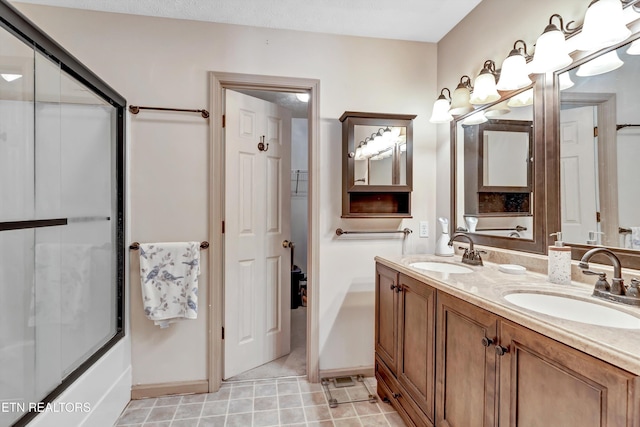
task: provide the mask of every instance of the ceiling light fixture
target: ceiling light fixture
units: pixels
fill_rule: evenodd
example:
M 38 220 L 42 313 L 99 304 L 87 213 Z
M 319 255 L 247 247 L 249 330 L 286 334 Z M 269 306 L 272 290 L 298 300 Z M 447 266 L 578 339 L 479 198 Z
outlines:
M 432 123 L 444 123 L 452 121 L 453 117 L 449 111 L 450 105 L 451 94 L 449 88 L 443 88 L 438 98 L 433 105 L 432 114 L 431 118 L 428 120 Z M 448 94 L 448 100 L 446 96 L 445 98 L 444 92 L 446 90 Z
M 5 81 L 10 82 L 14 81 L 21 78 L 23 76 L 20 74 L 2 73 L 0 75 Z
M 577 46 L 578 49 L 584 51 L 598 50 L 612 46 L 627 39 L 632 33 L 627 27 L 624 21 L 623 10 L 622 4 L 620 0 L 593 0 L 588 7 L 586 12 L 582 32 L 578 35 Z
M 521 89 L 530 85 L 533 83 L 529 77 L 529 73 L 527 70 L 527 60 L 533 58 L 527 52 L 527 44 L 522 40 L 517 40 L 508 56 L 503 62 L 501 70 L 500 78 L 496 86 L 497 90 L 505 91 Z M 520 48 L 517 47 L 518 43 L 520 43 L 524 46 Z
M 574 21 L 569 22 L 565 28 L 561 15 L 553 14 L 550 18 L 548 24 L 543 32 L 538 38 L 535 45 L 536 47 L 533 58 L 529 66 L 531 72 L 536 73 L 543 73 L 555 71 L 570 65 L 573 61 L 569 54 L 566 42 L 565 35 L 574 33 L 580 29 L 580 27 L 571 29 L 569 27 Z M 555 16 L 560 20 L 560 28 L 552 23 Z
M 496 73 L 495 62 L 492 60 L 485 61 L 482 69 L 475 81 L 475 86 L 470 98 L 470 103 L 476 105 L 484 105 L 496 101 L 500 99 L 500 95 L 497 91 L 496 86 Z

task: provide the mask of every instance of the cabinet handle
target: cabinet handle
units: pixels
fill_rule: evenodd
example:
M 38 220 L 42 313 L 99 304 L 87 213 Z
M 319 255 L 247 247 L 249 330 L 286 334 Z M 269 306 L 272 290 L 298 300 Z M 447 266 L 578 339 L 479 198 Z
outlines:
M 492 339 L 487 337 L 483 337 L 482 340 L 482 345 L 485 347 L 489 347 L 490 345 L 494 344 L 495 341 Z
M 400 285 L 391 284 L 390 289 L 395 291 L 397 293 L 401 292 L 401 288 L 402 289 Z
M 496 346 L 495 349 L 496 353 L 498 356 L 502 356 L 510 351 L 509 350 L 509 349 L 505 347 L 501 346 Z

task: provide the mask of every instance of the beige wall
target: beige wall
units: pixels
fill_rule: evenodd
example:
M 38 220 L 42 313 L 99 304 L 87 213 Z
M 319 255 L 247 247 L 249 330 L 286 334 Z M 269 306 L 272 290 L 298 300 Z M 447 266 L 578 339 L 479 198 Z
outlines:
M 435 127 L 427 122 L 436 92 L 436 46 L 432 44 L 338 36 L 74 10 L 15 3 L 22 12 L 135 105 L 209 109 L 207 72 L 217 71 L 312 78 L 321 80 L 320 107 L 320 192 L 321 206 L 320 225 L 320 323 L 320 369 L 338 369 L 373 365 L 374 255 L 401 254 L 401 239 L 335 239 L 335 228 L 380 228 L 409 226 L 417 231 L 418 220 L 428 220 L 435 226 Z M 146 112 L 130 119 L 130 170 L 129 183 L 131 239 L 139 241 L 200 240 L 208 239 L 208 124 L 198 116 Z M 341 128 L 338 118 L 346 110 L 418 114 L 415 125 L 413 220 L 341 220 Z M 130 326 L 132 337 L 133 385 L 207 379 L 207 317 L 202 305 L 200 318 L 160 330 L 142 316 L 136 261 L 132 262 Z M 416 232 L 407 244 L 408 250 L 423 252 L 433 248 L 433 239 L 418 239 Z M 208 287 L 206 267 L 202 274 L 202 288 Z
M 484 0 L 438 43 L 437 80 L 437 88 L 447 87 L 452 91 L 456 88 L 461 76 L 466 74 L 474 80 L 482 68 L 484 61 L 488 59 L 494 60 L 497 68 L 501 67 L 503 61 L 513 47 L 515 40 L 522 39 L 527 45 L 529 53 L 534 53 L 533 45 L 548 23 L 551 15 L 555 13 L 562 15 L 565 24 L 573 20 L 581 24 L 589 2 L 584 0 L 565 0 L 561 1 L 549 0 L 526 1 L 522 0 Z M 450 168 L 449 124 L 441 124 L 437 130 L 437 162 L 438 166 L 437 183 L 437 215 L 449 216 L 450 206 Z M 553 23 L 559 23 L 556 17 Z

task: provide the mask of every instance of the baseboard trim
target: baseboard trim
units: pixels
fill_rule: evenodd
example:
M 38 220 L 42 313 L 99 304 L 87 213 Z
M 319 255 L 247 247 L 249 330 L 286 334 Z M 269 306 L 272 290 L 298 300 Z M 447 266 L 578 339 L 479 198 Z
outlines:
M 373 365 L 369 367 L 349 368 L 336 369 L 320 370 L 320 378 L 328 378 L 344 376 L 354 375 L 362 375 L 366 377 L 373 377 L 375 374 L 375 369 Z
M 208 393 L 209 384 L 207 380 L 198 380 L 196 381 L 186 381 L 139 385 L 132 386 L 131 391 L 131 399 L 133 400 L 166 396 L 168 395 L 185 394 Z

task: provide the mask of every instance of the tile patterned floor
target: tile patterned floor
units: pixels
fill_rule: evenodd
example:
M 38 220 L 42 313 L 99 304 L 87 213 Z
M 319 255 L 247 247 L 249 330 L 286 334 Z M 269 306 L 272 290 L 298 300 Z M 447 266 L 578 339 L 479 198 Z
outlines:
M 341 427 L 363 426 L 404 427 L 405 425 L 393 408 L 379 399 L 378 403 L 360 402 L 339 404 L 337 408 L 330 408 L 320 384 L 309 384 L 305 378 L 286 378 L 280 379 L 225 383 L 217 393 L 163 397 L 131 401 L 115 426 L 144 427 L 262 427 L 274 426 Z M 375 390 L 375 378 L 366 378 L 371 390 Z

